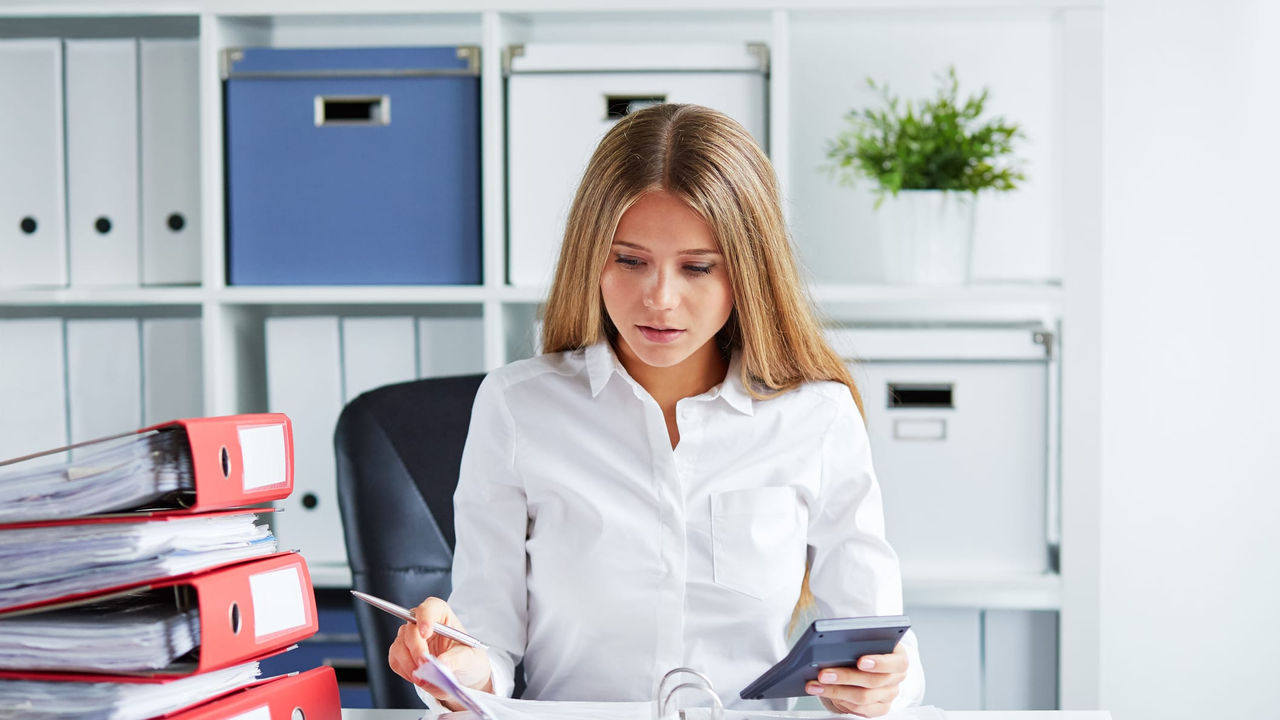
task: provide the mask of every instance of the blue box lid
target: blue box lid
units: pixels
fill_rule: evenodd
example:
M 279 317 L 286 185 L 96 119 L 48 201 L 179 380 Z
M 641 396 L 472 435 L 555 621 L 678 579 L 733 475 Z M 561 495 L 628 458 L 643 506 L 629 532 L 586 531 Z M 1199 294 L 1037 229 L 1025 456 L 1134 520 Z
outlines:
M 478 48 L 470 46 L 440 46 L 432 47 L 320 48 L 272 48 L 266 47 L 226 49 L 225 77 L 230 78 L 250 75 L 257 76 L 275 74 L 324 73 L 337 71 L 343 74 L 358 74 L 361 70 L 376 74 L 394 71 L 446 72 L 450 74 L 469 73 L 479 74 Z

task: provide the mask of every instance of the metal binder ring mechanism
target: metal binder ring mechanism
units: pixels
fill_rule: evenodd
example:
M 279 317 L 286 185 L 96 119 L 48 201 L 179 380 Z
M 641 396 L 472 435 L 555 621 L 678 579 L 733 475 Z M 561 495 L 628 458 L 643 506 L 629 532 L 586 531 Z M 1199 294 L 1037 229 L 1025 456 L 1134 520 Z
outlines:
M 724 711 L 723 705 L 709 678 L 700 672 L 687 667 L 680 667 L 672 670 L 665 674 L 661 681 L 655 694 L 656 703 L 655 708 L 656 718 L 665 718 L 669 716 L 668 708 L 676 694 L 684 690 L 700 691 L 710 697 L 713 703 L 710 709 L 711 720 L 722 720 Z M 667 693 L 666 689 L 672 678 L 681 675 L 690 675 L 694 677 L 694 681 L 678 684 Z M 679 720 L 686 720 L 685 708 L 672 708 Z

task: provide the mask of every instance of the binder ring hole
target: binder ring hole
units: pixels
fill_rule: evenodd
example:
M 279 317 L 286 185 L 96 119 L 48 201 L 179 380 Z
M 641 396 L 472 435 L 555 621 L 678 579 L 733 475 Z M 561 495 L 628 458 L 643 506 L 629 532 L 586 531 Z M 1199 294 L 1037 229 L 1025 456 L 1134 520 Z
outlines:
M 94 226 L 97 232 L 104 235 L 109 233 L 112 228 L 112 223 L 106 216 L 100 217 L 95 221 Z
M 305 720 L 305 712 L 299 707 L 295 707 L 291 714 L 291 720 Z
M 22 232 L 28 235 L 32 234 L 37 230 L 38 225 L 35 219 L 29 216 L 23 218 L 20 222 L 20 228 Z
M 226 446 L 222 446 L 220 450 L 220 460 L 222 473 L 225 479 L 229 479 L 231 472 L 229 452 Z
M 303 495 L 301 499 L 301 503 L 304 508 L 309 510 L 315 508 L 318 504 L 318 497 L 313 493 L 308 492 Z
M 180 213 L 171 213 L 165 222 L 170 230 L 176 232 L 181 231 L 185 226 L 186 222 L 184 216 Z
M 230 606 L 229 615 L 231 628 L 233 635 L 237 635 L 240 633 L 242 622 L 242 618 L 237 602 L 232 602 Z

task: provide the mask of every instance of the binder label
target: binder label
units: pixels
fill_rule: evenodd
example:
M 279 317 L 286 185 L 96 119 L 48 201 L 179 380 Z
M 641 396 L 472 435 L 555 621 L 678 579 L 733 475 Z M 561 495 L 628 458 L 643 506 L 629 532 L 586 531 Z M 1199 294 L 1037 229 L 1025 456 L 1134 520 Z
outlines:
M 243 461 L 242 481 L 244 490 L 249 491 L 269 486 L 282 484 L 287 481 L 287 468 L 285 434 L 282 424 L 242 428 L 237 430 Z
M 295 566 L 249 576 L 250 591 L 254 615 L 254 627 L 255 639 L 303 626 L 308 622 L 303 587 L 298 568 Z
M 238 714 L 227 719 L 229 720 L 271 720 L 270 706 L 264 705 L 243 713 Z

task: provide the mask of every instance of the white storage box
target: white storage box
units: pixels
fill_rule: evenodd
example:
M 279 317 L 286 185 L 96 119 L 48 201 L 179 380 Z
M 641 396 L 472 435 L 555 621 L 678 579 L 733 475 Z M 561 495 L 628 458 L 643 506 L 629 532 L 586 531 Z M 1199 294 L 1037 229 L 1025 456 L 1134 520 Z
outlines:
M 905 577 L 1000 576 L 1043 572 L 1051 569 L 1050 514 L 1050 446 L 1054 362 L 1048 332 L 1022 328 L 877 328 L 831 330 L 832 344 L 851 364 L 863 395 L 875 466 L 884 497 L 887 537 L 899 555 Z
M 514 46 L 508 49 L 507 111 L 508 171 L 508 274 L 511 285 L 541 287 L 549 285 L 559 253 L 568 210 L 591 154 L 611 125 L 630 112 L 660 102 L 698 103 L 721 111 L 740 122 L 766 150 L 768 52 L 759 44 L 680 44 L 602 45 L 549 43 Z

